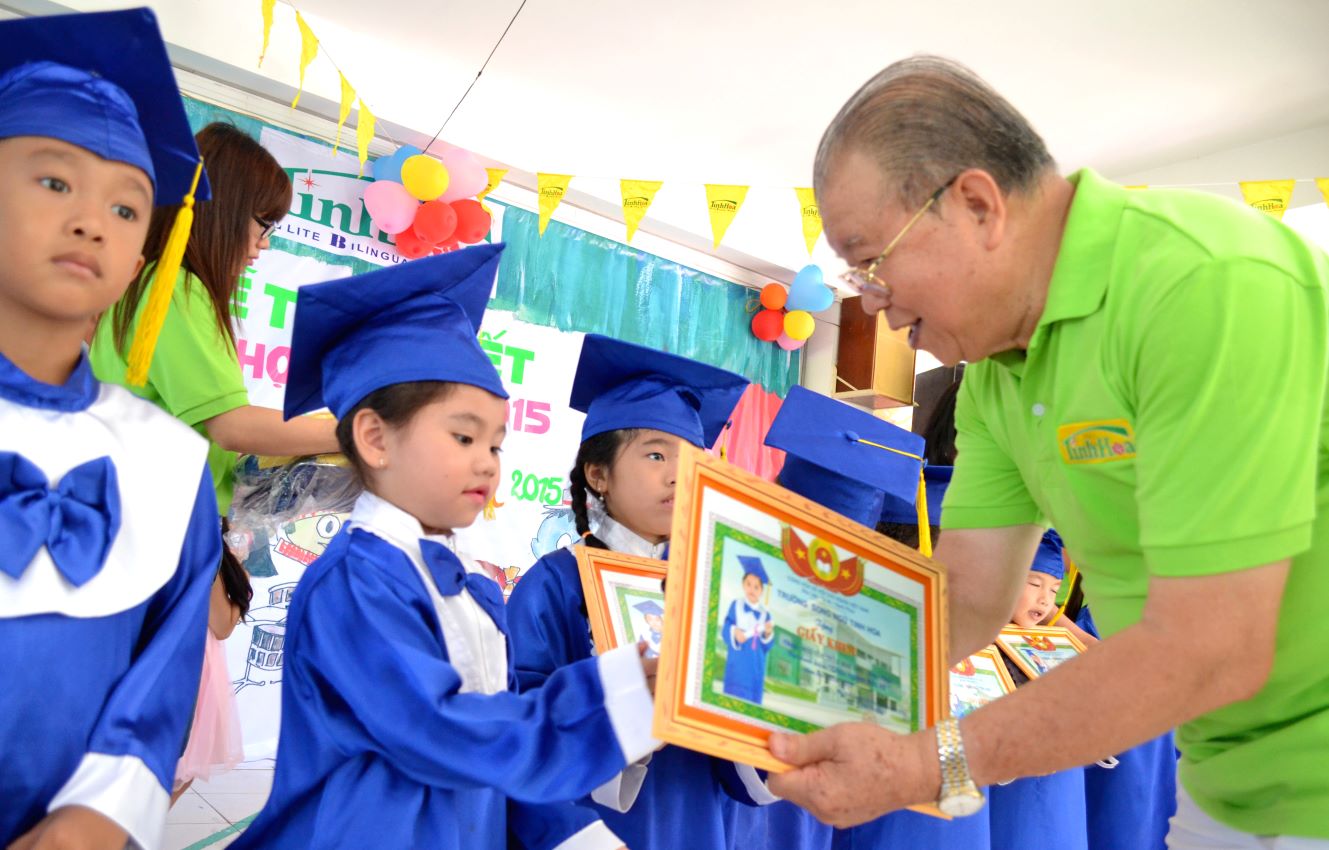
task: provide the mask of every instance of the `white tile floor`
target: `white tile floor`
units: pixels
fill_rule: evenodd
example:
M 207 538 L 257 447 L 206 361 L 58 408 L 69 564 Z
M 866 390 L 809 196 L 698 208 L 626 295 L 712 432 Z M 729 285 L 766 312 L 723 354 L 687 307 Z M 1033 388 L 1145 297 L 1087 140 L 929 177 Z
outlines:
M 171 809 L 166 824 L 164 850 L 218 850 L 232 843 L 241 830 L 235 824 L 245 822 L 261 809 L 271 789 L 274 762 L 265 760 L 242 764 L 235 770 L 222 775 L 207 783 L 196 782 Z

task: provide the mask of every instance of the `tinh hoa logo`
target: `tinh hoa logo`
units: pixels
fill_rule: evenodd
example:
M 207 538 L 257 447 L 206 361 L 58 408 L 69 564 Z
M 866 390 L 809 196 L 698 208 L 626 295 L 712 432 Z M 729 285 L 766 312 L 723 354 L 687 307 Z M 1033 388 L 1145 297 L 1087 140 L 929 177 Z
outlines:
M 1062 457 L 1067 464 L 1089 464 L 1119 461 L 1134 458 L 1136 454 L 1132 425 L 1125 418 L 1094 422 L 1084 422 L 1059 426 L 1057 437 Z
M 623 205 L 625 208 L 638 209 L 644 209 L 650 206 L 651 200 L 643 196 L 637 196 L 633 197 L 628 197 L 623 199 Z
M 782 555 L 795 574 L 808 579 L 835 592 L 851 597 L 858 594 L 863 585 L 863 574 L 858 557 L 842 558 L 834 545 L 815 537 L 807 544 L 791 527 L 782 524 Z
M 720 212 L 736 212 L 738 208 L 738 204 L 732 200 L 720 199 L 710 201 L 710 210 Z

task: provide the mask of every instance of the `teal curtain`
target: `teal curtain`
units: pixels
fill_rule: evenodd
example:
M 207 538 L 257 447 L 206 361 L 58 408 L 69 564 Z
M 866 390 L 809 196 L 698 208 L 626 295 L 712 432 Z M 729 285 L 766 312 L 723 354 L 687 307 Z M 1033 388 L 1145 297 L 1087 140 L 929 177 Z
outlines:
M 550 223 L 543 237 L 538 234 L 538 215 L 511 206 L 503 207 L 502 239 L 507 243 L 491 308 L 513 311 L 523 321 L 570 331 L 594 332 L 672 352 L 735 371 L 783 397 L 799 378 L 800 352 L 785 352 L 773 343 L 762 342 L 751 335 L 749 304 L 757 299 L 754 291 L 619 243 L 554 221 Z

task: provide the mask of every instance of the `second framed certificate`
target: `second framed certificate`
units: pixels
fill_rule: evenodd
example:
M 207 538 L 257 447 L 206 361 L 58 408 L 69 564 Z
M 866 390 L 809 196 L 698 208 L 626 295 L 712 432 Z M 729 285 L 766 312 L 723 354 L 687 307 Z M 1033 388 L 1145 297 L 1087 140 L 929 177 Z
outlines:
M 643 641 L 647 643 L 646 658 L 658 657 L 663 637 L 664 593 L 661 584 L 667 570 L 667 563 L 578 544 L 575 548 L 593 641 L 597 651 L 602 653 L 619 646 Z
M 840 722 L 867 720 L 903 734 L 930 726 L 948 711 L 944 573 L 918 553 L 777 486 L 689 447 L 680 457 L 665 609 L 665 635 L 656 694 L 655 735 L 660 739 L 706 753 L 779 772 L 789 767 L 772 756 L 766 746 L 772 731 L 811 732 Z

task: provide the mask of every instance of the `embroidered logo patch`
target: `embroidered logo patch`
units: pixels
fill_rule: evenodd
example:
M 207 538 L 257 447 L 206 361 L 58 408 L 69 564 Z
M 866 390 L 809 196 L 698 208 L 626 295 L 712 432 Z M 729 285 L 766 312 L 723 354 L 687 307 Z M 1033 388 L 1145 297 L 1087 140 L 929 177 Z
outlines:
M 1087 464 L 1111 462 L 1134 458 L 1136 453 L 1133 430 L 1129 422 L 1123 419 L 1075 423 L 1060 426 L 1057 435 L 1062 459 L 1069 464 Z

